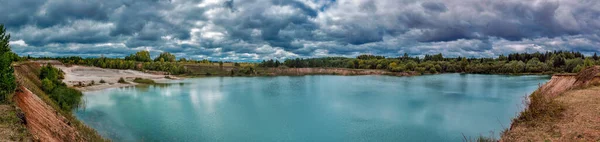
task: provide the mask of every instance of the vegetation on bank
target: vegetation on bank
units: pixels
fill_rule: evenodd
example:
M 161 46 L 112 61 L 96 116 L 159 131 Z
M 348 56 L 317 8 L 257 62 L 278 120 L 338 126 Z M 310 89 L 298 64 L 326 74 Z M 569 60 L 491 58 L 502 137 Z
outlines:
M 10 35 L 5 34 L 5 29 L 3 25 L 0 25 L 0 103 L 9 103 L 12 97 L 11 96 L 16 88 L 15 78 L 13 74 L 14 70 L 12 66 L 12 62 L 18 60 L 18 56 L 12 52 L 9 46 Z
M 19 58 L 16 54 L 12 52 L 9 46 L 10 35 L 6 34 L 4 26 L 0 24 L 0 135 L 2 135 L 1 141 L 31 141 L 31 136 L 27 130 L 25 126 L 25 117 L 24 113 L 19 110 L 15 105 L 12 99 L 17 85 L 16 83 L 16 79 L 14 75 L 14 69 L 12 66 L 12 62 L 19 60 Z
M 67 87 L 67 85 L 61 81 L 64 79 L 64 72 L 63 72 L 57 68 L 53 67 L 53 66 L 49 64 L 41 67 L 39 78 L 42 79 L 42 88 L 49 96 L 62 110 L 66 111 L 70 111 L 77 108 L 81 105 L 82 99 L 80 98 L 84 95 L 81 92 L 75 89 Z
M 556 101 L 552 98 L 545 96 L 541 92 L 536 91 L 529 96 L 529 100 L 526 105 L 528 107 L 518 115 L 518 117 L 513 120 L 513 123 L 517 123 L 524 124 L 534 127 L 538 125 L 541 125 L 547 122 L 553 121 L 559 117 L 565 109 L 564 105 L 563 105 Z
M 122 76 L 120 79 L 119 77 L 118 83 L 126 84 L 129 82 L 125 81 L 125 80 Z
M 540 74 L 565 73 L 573 73 L 578 72 L 584 68 L 596 65 L 600 65 L 600 59 L 596 53 L 590 57 L 586 57 L 579 52 L 554 51 L 542 53 L 538 52 L 534 53 L 514 53 L 507 56 L 501 55 L 496 58 L 469 58 L 463 57 L 449 58 L 445 57 L 441 54 L 431 55 L 425 55 L 424 58 L 414 57 L 410 57 L 406 53 L 402 56 L 395 58 L 387 58 L 382 56 L 366 55 L 361 55 L 356 58 L 333 57 L 301 59 L 299 58 L 286 60 L 282 63 L 274 60 L 266 60 L 258 64 L 259 67 L 277 67 L 284 66 L 292 68 L 313 68 L 317 67 L 322 68 L 340 68 L 363 69 L 378 69 L 387 70 L 393 72 L 400 72 L 415 71 L 423 74 L 428 73 L 469 73 L 492 74 L 521 74 L 525 73 Z
M 133 81 L 133 82 L 143 84 L 155 84 L 154 80 L 141 78 L 135 78 Z

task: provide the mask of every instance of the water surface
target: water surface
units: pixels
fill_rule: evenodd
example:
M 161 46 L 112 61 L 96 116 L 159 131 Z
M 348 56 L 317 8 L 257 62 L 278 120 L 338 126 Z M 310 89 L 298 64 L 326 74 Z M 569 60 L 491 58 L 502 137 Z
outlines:
M 117 141 L 462 141 L 463 136 L 474 137 L 481 135 L 489 135 L 492 131 L 496 136 L 505 127 L 510 126 L 510 121 L 523 107 L 523 98 L 537 88 L 539 84 L 548 80 L 549 76 L 516 76 L 494 75 L 442 74 L 435 75 L 408 77 L 376 76 L 333 76 L 263 77 L 216 77 L 187 79 L 173 85 L 117 88 L 85 93 L 86 106 L 76 111 L 76 116 L 81 120 L 98 131 L 102 136 Z

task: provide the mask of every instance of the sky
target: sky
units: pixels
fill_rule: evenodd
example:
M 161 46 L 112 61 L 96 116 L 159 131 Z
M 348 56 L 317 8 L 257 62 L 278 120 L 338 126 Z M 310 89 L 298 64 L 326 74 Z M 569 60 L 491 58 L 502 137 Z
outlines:
M 446 56 L 490 57 L 517 52 L 540 52 L 556 50 L 579 51 L 587 55 L 600 51 L 600 0 L 595 0 L 0 0 L 0 23 L 4 24 L 11 36 L 10 44 L 14 52 L 20 55 L 43 56 L 123 57 L 141 50 L 149 50 L 154 57 L 163 52 L 169 52 L 184 58 L 232 61 L 255 61 L 269 59 L 305 58 L 335 56 L 354 57 L 361 54 L 370 54 L 396 57 L 406 53 L 412 56 L 442 53 Z

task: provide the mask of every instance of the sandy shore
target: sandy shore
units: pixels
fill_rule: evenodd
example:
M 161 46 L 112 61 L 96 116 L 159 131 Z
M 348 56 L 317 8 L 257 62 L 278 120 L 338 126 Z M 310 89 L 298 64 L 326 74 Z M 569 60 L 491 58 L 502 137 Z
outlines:
M 129 70 L 107 69 L 95 67 L 73 65 L 73 66 L 68 67 L 61 64 L 55 64 L 54 66 L 60 69 L 65 73 L 65 77 L 63 81 L 65 83 L 69 86 L 76 86 L 81 83 L 87 87 L 74 87 L 82 91 L 89 91 L 100 90 L 110 88 L 122 87 L 138 85 L 132 81 L 137 78 L 151 79 L 158 83 L 163 82 L 167 82 L 172 79 L 165 78 L 167 75 L 152 74 L 134 70 Z M 119 78 L 124 78 L 128 83 L 126 84 L 118 83 Z M 100 83 L 100 80 L 103 80 L 107 83 Z M 88 85 L 93 81 L 94 81 L 94 85 Z

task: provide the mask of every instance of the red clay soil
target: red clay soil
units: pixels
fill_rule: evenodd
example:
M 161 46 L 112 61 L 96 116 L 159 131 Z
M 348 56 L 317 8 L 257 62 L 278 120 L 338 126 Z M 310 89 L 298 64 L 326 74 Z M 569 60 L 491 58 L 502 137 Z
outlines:
M 594 67 L 590 67 L 576 75 L 554 75 L 551 80 L 539 88 L 539 91 L 546 96 L 553 98 L 566 91 L 580 87 L 585 87 L 591 85 L 595 85 L 592 83 L 596 83 L 600 81 L 600 76 L 597 75 L 600 73 L 600 66 L 596 66 Z
M 43 141 L 53 142 L 74 141 L 78 141 L 79 134 L 74 127 L 69 125 L 67 120 L 56 111 L 42 101 L 41 99 L 26 88 L 22 86 L 20 86 L 18 91 L 15 94 L 14 100 L 21 109 L 25 114 L 26 119 L 27 123 L 27 128 L 34 137 L 36 139 Z

